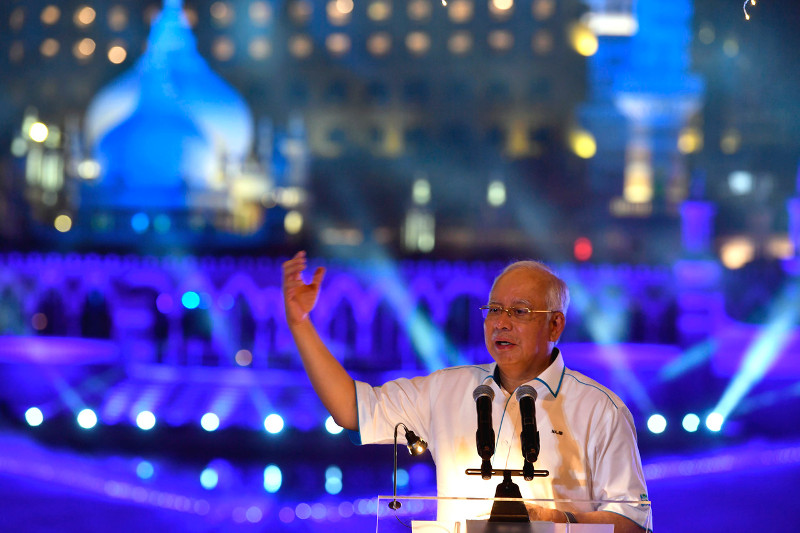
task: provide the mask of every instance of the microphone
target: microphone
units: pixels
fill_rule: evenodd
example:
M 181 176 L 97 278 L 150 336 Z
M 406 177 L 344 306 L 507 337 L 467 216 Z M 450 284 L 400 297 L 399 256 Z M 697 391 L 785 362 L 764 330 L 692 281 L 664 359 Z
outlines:
M 473 398 L 476 403 L 477 419 L 476 444 L 477 448 L 477 452 L 483 461 L 481 469 L 483 479 L 490 479 L 492 470 L 490 460 L 495 452 L 495 436 L 492 421 L 492 403 L 495 394 L 492 388 L 486 385 L 479 385 L 473 392 Z
M 537 397 L 536 390 L 529 385 L 522 385 L 517 389 L 516 396 L 519 403 L 522 423 L 521 440 L 522 454 L 525 460 L 531 463 L 535 463 L 538 458 L 540 447 L 539 433 L 536 426 L 535 409 L 535 401 Z

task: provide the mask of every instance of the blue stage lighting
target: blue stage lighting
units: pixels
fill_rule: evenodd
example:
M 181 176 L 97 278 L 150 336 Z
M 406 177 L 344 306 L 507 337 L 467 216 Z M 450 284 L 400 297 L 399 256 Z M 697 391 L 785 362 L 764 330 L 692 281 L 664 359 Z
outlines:
M 724 423 L 724 419 L 723 415 L 717 412 L 712 412 L 707 416 L 706 421 L 706 426 L 710 431 L 715 432 L 720 431 Z
M 330 434 L 335 435 L 341 433 L 343 430 L 343 428 L 337 424 L 330 415 L 325 422 L 325 428 Z
M 342 489 L 342 480 L 335 478 L 327 478 L 325 484 L 325 488 L 326 492 L 332 495 L 335 495 L 340 493 Z
M 326 479 L 334 478 L 342 480 L 342 471 L 337 465 L 332 465 L 327 468 L 325 473 Z
M 202 417 L 200 422 L 203 429 L 210 432 L 214 431 L 219 428 L 220 422 L 219 418 L 216 414 L 212 413 L 205 413 Z
M 228 311 L 232 309 L 235 303 L 234 297 L 229 293 L 225 293 L 218 296 L 217 301 L 217 305 L 220 309 L 224 311 Z
M 189 291 L 184 293 L 181 299 L 181 301 L 185 308 L 190 309 L 194 309 L 198 307 L 200 303 L 200 298 L 199 294 L 193 291 Z
M 650 431 L 655 434 L 659 434 L 664 432 L 667 425 L 667 421 L 664 416 L 658 414 L 654 414 L 649 417 L 647 421 L 647 426 Z
M 311 506 L 311 518 L 318 520 L 322 520 L 326 518 L 327 514 L 327 509 L 326 505 L 320 502 L 317 502 Z
M 152 478 L 154 474 L 154 468 L 152 464 L 148 461 L 142 460 L 137 464 L 136 469 L 136 473 L 139 478 L 143 480 L 147 480 Z
M 156 305 L 159 312 L 163 314 L 168 314 L 172 311 L 173 307 L 173 299 L 171 295 L 167 293 L 160 293 L 156 300 Z
M 43 423 L 44 419 L 42 411 L 36 407 L 30 407 L 25 413 L 25 417 L 26 421 L 29 425 L 33 427 L 41 425 Z
M 405 487 L 409 484 L 410 478 L 409 474 L 406 470 L 402 468 L 398 468 L 397 473 L 397 486 L 401 487 Z
M 219 480 L 219 476 L 216 470 L 212 468 L 207 468 L 202 471 L 200 478 L 200 483 L 206 490 L 210 490 L 214 489 L 217 485 Z
M 785 351 L 786 345 L 790 342 L 800 310 L 797 305 L 798 296 L 800 296 L 800 284 L 793 282 L 783 288 L 775 299 L 765 324 L 745 352 L 738 371 L 727 387 L 714 409 L 714 414 L 718 415 L 720 428 L 726 417 L 730 415 L 745 396 L 767 373 Z M 713 425 L 718 424 L 715 419 Z
M 311 517 L 311 507 L 308 503 L 302 502 L 297 505 L 295 509 L 295 513 L 297 517 L 303 520 L 307 519 Z
M 142 411 L 137 415 L 136 419 L 136 423 L 139 428 L 143 430 L 149 430 L 153 428 L 156 424 L 156 420 L 155 416 L 152 412 L 148 411 Z
M 245 515 L 248 522 L 253 523 L 257 523 L 261 521 L 263 517 L 263 512 L 259 507 L 255 506 L 250 506 L 247 510 Z
M 171 227 L 171 222 L 170 217 L 164 214 L 160 214 L 155 216 L 153 222 L 153 226 L 156 232 L 161 233 L 165 233 L 169 231 Z
M 325 483 L 325 489 L 328 494 L 335 495 L 340 493 L 343 488 L 342 471 L 337 465 L 331 465 L 326 470 L 325 474 L 326 478 Z
M 263 482 L 265 490 L 270 493 L 274 493 L 278 491 L 282 484 L 282 473 L 279 467 L 273 464 L 270 464 L 265 468 L 263 477 L 265 478 Z
M 90 429 L 95 427 L 98 421 L 97 415 L 93 410 L 86 408 L 79 412 L 77 416 L 77 421 L 80 426 L 85 429 Z
M 264 421 L 264 426 L 267 432 L 274 434 L 280 433 L 284 427 L 284 422 L 283 418 L 279 415 L 273 413 L 266 417 Z
M 338 511 L 339 515 L 343 518 L 349 518 L 354 515 L 355 510 L 352 502 L 346 501 L 341 501 L 338 507 Z
M 133 215 L 131 219 L 131 226 L 133 230 L 137 233 L 142 233 L 146 231 L 150 224 L 149 218 L 147 214 L 140 212 Z
M 695 413 L 690 413 L 685 415 L 682 421 L 682 427 L 688 432 L 695 432 L 699 427 L 700 423 L 700 419 Z

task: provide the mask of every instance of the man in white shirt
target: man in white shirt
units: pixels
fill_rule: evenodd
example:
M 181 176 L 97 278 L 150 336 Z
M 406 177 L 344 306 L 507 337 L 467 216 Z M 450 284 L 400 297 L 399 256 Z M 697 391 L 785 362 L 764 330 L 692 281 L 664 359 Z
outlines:
M 492 415 L 497 441 L 492 464 L 493 469 L 522 469 L 519 405 L 513 393 L 522 385 L 531 385 L 537 392 L 536 420 L 542 445 L 536 468 L 549 470 L 551 476 L 518 483 L 524 499 L 631 501 L 648 499 L 631 413 L 616 395 L 586 376 L 565 367 L 563 357 L 555 345 L 564 329 L 569 297 L 568 286 L 541 263 L 530 261 L 512 263 L 495 279 L 487 306 L 483 306 L 485 344 L 495 363 L 442 369 L 428 376 L 394 380 L 376 388 L 353 379 L 325 347 L 309 317 L 318 297 L 325 270 L 319 267 L 308 285 L 301 278 L 307 262 L 305 253 L 301 251 L 283 265 L 283 288 L 287 320 L 309 379 L 326 408 L 340 426 L 358 433 L 362 443 L 391 443 L 395 424 L 401 421 L 428 439 L 437 472 L 437 490 L 440 496 L 493 497 L 495 484 L 463 472 L 481 465 L 475 446 L 476 417 L 472 391 L 482 383 L 493 388 Z M 649 509 L 641 505 L 605 503 L 593 506 L 576 505 L 552 509 L 529 504 L 528 512 L 532 520 L 614 524 L 616 533 L 643 531 Z

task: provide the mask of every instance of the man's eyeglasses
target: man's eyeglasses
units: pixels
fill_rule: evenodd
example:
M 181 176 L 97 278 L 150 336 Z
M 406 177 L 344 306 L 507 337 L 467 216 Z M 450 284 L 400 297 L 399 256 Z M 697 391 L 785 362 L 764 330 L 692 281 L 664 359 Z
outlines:
M 527 307 L 513 306 L 507 308 L 497 305 L 490 304 L 479 307 L 483 316 L 484 320 L 491 318 L 496 318 L 500 317 L 502 313 L 507 313 L 509 317 L 522 321 L 526 321 L 531 320 L 536 313 L 545 313 L 558 312 L 553 310 L 534 310 Z

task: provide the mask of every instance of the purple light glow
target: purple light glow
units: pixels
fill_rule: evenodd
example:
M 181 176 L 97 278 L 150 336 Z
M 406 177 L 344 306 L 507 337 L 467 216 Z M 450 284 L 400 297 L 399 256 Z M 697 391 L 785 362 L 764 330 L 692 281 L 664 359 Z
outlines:
M 166 293 L 160 293 L 156 300 L 156 304 L 158 311 L 165 315 L 171 313 L 175 304 L 171 295 Z
M 0 362 L 20 364 L 28 363 L 52 365 L 84 365 L 120 362 L 120 351 L 118 345 L 111 341 L 71 337 L 8 336 L 0 336 Z

